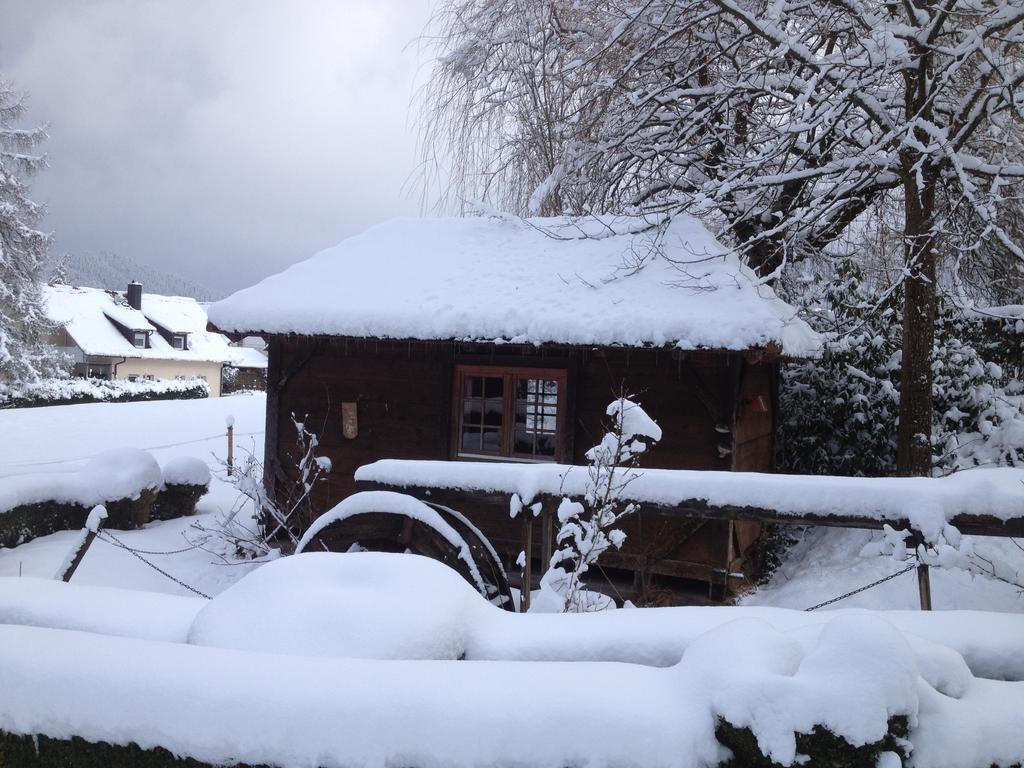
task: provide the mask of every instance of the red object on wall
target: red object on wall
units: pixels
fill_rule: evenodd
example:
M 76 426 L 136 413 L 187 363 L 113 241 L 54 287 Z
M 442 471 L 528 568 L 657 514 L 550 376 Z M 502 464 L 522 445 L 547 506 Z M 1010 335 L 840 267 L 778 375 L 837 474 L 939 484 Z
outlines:
M 746 401 L 746 412 L 763 414 L 768 412 L 768 402 L 765 396 L 759 395 Z

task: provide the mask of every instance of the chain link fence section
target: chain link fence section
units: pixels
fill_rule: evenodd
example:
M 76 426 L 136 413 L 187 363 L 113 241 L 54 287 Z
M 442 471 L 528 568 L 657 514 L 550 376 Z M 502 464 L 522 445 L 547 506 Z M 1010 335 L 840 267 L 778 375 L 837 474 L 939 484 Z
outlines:
M 893 579 L 910 571 L 917 567 L 917 563 L 912 563 L 905 568 L 871 583 L 860 587 L 841 595 L 815 605 L 804 609 L 805 612 L 813 611 L 826 606 L 830 605 L 867 590 Z
M 97 535 L 98 538 L 108 544 L 119 548 L 126 551 L 165 577 L 191 592 L 207 600 L 211 599 L 211 597 L 174 576 L 148 560 L 140 554 L 141 550 L 136 550 L 120 541 L 111 534 L 104 530 L 100 530 Z M 192 547 L 181 551 L 188 551 Z

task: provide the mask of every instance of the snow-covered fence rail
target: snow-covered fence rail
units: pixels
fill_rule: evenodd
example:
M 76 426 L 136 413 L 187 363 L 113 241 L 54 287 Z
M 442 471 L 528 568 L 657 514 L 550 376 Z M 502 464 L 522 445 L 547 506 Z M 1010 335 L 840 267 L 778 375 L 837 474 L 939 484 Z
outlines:
M 804 524 L 893 530 L 892 540 L 918 547 L 918 575 L 922 609 L 932 607 L 928 565 L 959 556 L 955 551 L 962 534 L 1011 537 L 1024 537 L 1024 469 L 973 469 L 942 478 L 862 478 L 658 469 L 623 469 L 621 476 L 623 503 L 637 503 L 646 519 L 728 527 L 724 535 L 716 538 L 725 545 L 700 551 L 700 561 L 659 561 L 652 566 L 665 575 L 708 581 L 710 598 L 724 600 L 735 577 L 747 578 L 737 567 L 731 543 L 734 521 L 748 520 L 787 524 Z M 587 491 L 587 467 L 547 464 L 383 460 L 359 468 L 355 474 L 358 489 L 400 491 L 457 509 L 508 508 L 510 498 L 518 505 L 540 504 L 545 529 L 562 498 L 583 499 Z M 612 552 L 610 565 L 636 569 L 652 568 L 650 559 Z M 550 557 L 550 544 L 546 538 L 541 563 Z M 523 569 L 524 581 L 531 577 L 529 560 Z
M 936 541 L 946 525 L 956 526 L 961 533 L 973 535 L 1024 537 L 1024 470 L 1011 468 L 967 470 L 944 478 L 861 478 L 710 471 L 650 469 L 626 470 L 628 490 L 623 496 L 642 505 L 647 513 L 726 520 L 749 519 L 771 522 L 879 529 L 888 526 L 914 529 L 927 542 Z M 359 468 L 354 475 L 360 490 L 398 490 L 455 505 L 460 501 L 483 500 L 507 503 L 513 493 L 524 503 L 584 495 L 588 475 L 585 467 L 551 464 L 382 460 Z

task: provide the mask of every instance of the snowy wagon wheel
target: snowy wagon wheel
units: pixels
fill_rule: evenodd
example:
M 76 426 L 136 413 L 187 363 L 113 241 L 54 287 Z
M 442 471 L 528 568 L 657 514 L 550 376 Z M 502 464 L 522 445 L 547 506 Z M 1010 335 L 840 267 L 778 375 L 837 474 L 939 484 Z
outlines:
M 515 610 L 511 588 L 497 553 L 483 535 L 465 516 L 450 508 L 425 502 L 408 495 L 386 491 L 368 491 L 354 494 L 317 519 L 302 538 L 297 551 L 321 551 L 344 552 L 366 550 L 370 551 L 419 554 L 444 563 L 455 570 L 492 603 L 508 610 Z

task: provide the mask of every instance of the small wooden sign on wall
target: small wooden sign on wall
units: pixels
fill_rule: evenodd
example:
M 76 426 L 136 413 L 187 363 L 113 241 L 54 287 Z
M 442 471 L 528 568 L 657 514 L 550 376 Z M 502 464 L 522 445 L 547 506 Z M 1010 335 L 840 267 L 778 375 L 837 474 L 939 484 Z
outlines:
M 343 436 L 348 439 L 355 439 L 358 435 L 358 427 L 357 402 L 342 402 L 342 424 Z

